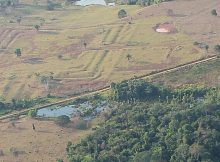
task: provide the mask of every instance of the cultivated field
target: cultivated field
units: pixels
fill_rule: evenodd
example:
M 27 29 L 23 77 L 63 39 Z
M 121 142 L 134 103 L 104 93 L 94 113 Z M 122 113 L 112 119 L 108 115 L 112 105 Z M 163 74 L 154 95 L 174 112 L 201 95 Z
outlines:
M 12 98 L 32 98 L 50 93 L 57 96 L 65 96 L 102 87 L 114 81 L 118 81 L 149 73 L 152 71 L 171 67 L 205 57 L 213 54 L 211 48 L 219 41 L 219 17 L 213 17 L 210 13 L 213 8 L 220 9 L 220 2 L 217 0 L 200 0 L 188 1 L 183 0 L 165 3 L 144 8 L 137 6 L 120 6 L 112 7 L 92 6 L 88 7 L 70 6 L 64 6 L 51 11 L 46 10 L 43 2 L 36 6 L 26 0 L 22 0 L 22 5 L 9 15 L 0 17 L 0 91 L 4 97 L 8 100 Z M 164 33 L 156 33 L 153 27 L 166 22 L 173 24 L 178 32 Z M 210 52 L 193 45 L 193 41 L 203 42 L 210 45 Z M 128 12 L 128 18 L 118 20 L 117 13 L 122 8 Z M 22 51 L 22 57 L 16 57 L 14 52 L 16 48 L 20 48 Z M 20 25 L 16 22 L 18 15 L 22 17 Z M 34 25 L 41 25 L 39 31 L 35 30 Z M 50 79 L 46 81 L 42 81 L 42 77 L 49 77 Z M 202 11 L 198 5 L 207 6 Z M 127 59 L 127 54 L 131 54 L 131 60 Z M 168 14 L 169 9 L 173 10 L 173 14 Z

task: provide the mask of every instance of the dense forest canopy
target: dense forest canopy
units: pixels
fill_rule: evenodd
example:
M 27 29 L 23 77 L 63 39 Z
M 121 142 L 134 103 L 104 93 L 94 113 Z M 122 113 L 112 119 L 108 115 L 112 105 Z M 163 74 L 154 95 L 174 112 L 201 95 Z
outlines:
M 112 109 L 105 113 L 105 123 L 101 125 L 99 129 L 77 144 L 68 143 L 67 150 L 69 160 L 72 162 L 146 162 L 213 162 L 218 162 L 220 158 L 220 99 L 218 89 L 212 89 L 209 90 L 201 88 L 188 88 L 180 90 L 174 92 L 168 89 L 163 91 L 157 86 L 146 82 L 142 80 L 138 81 L 126 81 L 112 85 L 113 96 L 115 95 L 114 99 L 120 101 L 117 107 Z M 178 94 L 170 99 L 160 98 L 163 94 Z M 130 91 L 136 89 L 136 91 Z M 121 91 L 116 91 L 120 89 Z M 203 96 L 202 98 L 198 96 Z

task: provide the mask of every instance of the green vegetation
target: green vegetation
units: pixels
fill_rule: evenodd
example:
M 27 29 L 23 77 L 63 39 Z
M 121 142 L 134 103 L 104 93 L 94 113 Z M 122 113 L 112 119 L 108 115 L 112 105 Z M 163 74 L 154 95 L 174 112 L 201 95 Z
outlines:
M 218 14 L 216 10 L 214 8 L 211 12 L 211 13 L 213 16 L 217 16 Z
M 57 162 L 64 162 L 62 159 L 58 159 Z
M 36 24 L 38 25 L 34 25 L 34 28 L 38 31 L 40 29 L 40 25 Z
M 220 45 L 216 45 L 214 48 L 216 53 L 217 53 L 217 57 L 220 57 Z
M 127 54 L 126 57 L 128 61 L 132 58 L 132 55 L 131 54 Z
M 55 123 L 59 125 L 60 126 L 67 126 L 71 121 L 69 117 L 70 116 L 63 115 L 58 117 L 57 117 L 55 121 Z
M 175 71 L 168 73 L 156 76 L 155 76 L 149 80 L 151 81 L 158 84 L 165 85 L 171 87 L 182 87 L 195 85 L 211 87 L 219 86 L 220 84 L 220 70 L 219 72 L 220 63 L 219 59 L 215 59 L 201 64 L 195 65 L 193 67 L 189 67 L 181 69 L 177 71 Z
M 37 115 L 37 110 L 35 108 L 34 110 L 30 110 L 28 113 L 28 116 L 32 118 L 35 118 Z
M 20 57 L 22 53 L 21 54 L 21 49 L 19 48 L 18 47 L 15 51 L 16 56 L 19 57 Z
M 121 2 L 119 3 L 124 4 L 133 5 L 138 4 L 142 6 L 149 6 L 153 4 L 158 4 L 162 2 L 171 1 L 169 0 L 132 0 L 124 1 L 126 0 L 121 0 Z
M 111 86 L 112 91 L 110 96 L 113 100 L 121 102 L 128 101 L 133 101 L 131 102 L 137 101 L 158 100 L 158 99 L 165 100 L 169 100 L 173 98 L 175 96 L 180 98 L 178 99 L 182 99 L 183 96 L 188 97 L 196 97 L 194 98 L 202 97 L 210 91 L 214 89 L 215 88 L 211 89 L 204 87 L 200 86 L 186 87 L 181 89 L 177 89 L 172 91 L 170 89 L 166 88 L 163 86 L 156 85 L 145 81 L 146 80 L 140 80 L 132 79 L 134 80 L 123 81 L 120 83 L 112 83 Z
M 179 161 L 196 162 L 208 161 L 217 162 L 220 158 L 220 112 L 219 108 L 220 104 L 219 91 L 216 89 L 201 89 L 195 88 L 176 90 L 172 91 L 165 88 L 142 81 L 135 80 L 133 81 L 126 81 L 112 85 L 112 95 L 114 99 L 123 103 L 105 113 L 105 122 L 93 133 L 79 143 L 75 144 L 70 142 L 67 147 L 67 151 L 70 162 L 79 162 L 84 161 L 89 157 L 89 161 L 104 162 L 140 162 L 155 161 L 174 162 Z M 201 96 L 203 97 L 201 101 Z
M 120 20 L 121 19 L 127 17 L 127 12 L 123 9 L 122 9 L 118 12 L 118 16 Z
M 16 110 L 20 110 L 30 108 L 36 106 L 42 105 L 45 104 L 50 103 L 50 99 L 52 98 L 45 98 L 47 97 L 43 98 L 29 99 L 24 99 L 20 100 L 16 99 L 12 99 L 11 102 L 7 102 L 3 100 L 1 101 L 0 102 L 0 115 L 4 115 L 11 112 Z M 32 110 L 27 114 L 31 117 L 35 117 L 36 114 L 36 110 Z

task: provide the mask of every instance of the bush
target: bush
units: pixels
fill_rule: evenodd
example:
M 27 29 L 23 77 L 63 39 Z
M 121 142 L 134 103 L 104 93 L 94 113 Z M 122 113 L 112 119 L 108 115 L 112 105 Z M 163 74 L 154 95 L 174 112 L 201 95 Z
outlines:
M 55 5 L 52 1 L 48 1 L 47 4 L 47 10 L 50 11 L 54 10 L 55 6 Z
M 68 117 L 70 116 L 63 115 L 58 117 L 57 116 L 55 123 L 61 126 L 65 126 L 71 122 L 70 118 Z
M 37 116 L 37 110 L 35 108 L 33 111 L 33 109 L 29 111 L 28 114 L 29 117 L 34 118 Z
M 217 16 L 218 15 L 216 10 L 214 8 L 211 12 L 211 13 L 213 16 Z
M 76 127 L 77 129 L 84 130 L 88 129 L 88 122 L 84 120 L 79 120 L 78 122 L 77 120 Z
M 122 9 L 118 12 L 118 16 L 120 20 L 121 19 L 127 17 L 127 12 L 123 9 Z

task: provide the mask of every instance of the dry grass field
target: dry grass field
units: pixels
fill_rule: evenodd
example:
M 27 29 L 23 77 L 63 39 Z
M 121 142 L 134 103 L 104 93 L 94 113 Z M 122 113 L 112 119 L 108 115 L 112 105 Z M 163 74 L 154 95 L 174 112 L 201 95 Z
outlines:
M 220 72 L 219 68 L 220 64 L 220 60 L 218 59 L 216 59 L 211 61 L 183 69 L 158 76 L 156 76 L 150 79 L 150 81 L 162 84 L 167 86 L 177 88 L 175 87 L 180 87 L 188 85 L 198 85 L 212 87 L 219 86 L 220 84 Z
M 0 93 L 8 100 L 15 98 L 32 98 L 50 93 L 56 96 L 65 96 L 102 87 L 114 81 L 118 81 L 145 74 L 155 70 L 163 69 L 202 58 L 213 54 L 212 47 L 220 41 L 218 36 L 220 32 L 219 25 L 219 17 L 213 17 L 210 12 L 213 8 L 220 9 L 220 2 L 217 0 L 195 0 L 191 1 L 185 0 L 179 0 L 143 8 L 136 6 L 119 6 L 113 7 L 91 6 L 86 7 L 74 6 L 64 6 L 53 11 L 47 11 L 43 6 L 43 2 L 37 6 L 26 0 L 21 0 L 22 5 L 9 15 L 0 17 Z M 178 31 L 174 33 L 159 33 L 155 32 L 154 27 L 158 24 L 166 22 L 172 23 Z M 205 50 L 193 45 L 193 41 L 203 42 L 210 45 L 210 50 L 208 54 Z M 117 13 L 122 8 L 128 12 L 128 18 L 118 20 Z M 20 48 L 22 52 L 22 57 L 16 57 L 14 52 L 16 48 Z M 52 76 L 47 83 L 41 81 L 43 76 Z M 20 25 L 16 22 L 18 15 L 22 17 Z M 39 31 L 35 30 L 34 25 L 41 25 Z M 125 57 L 129 54 L 133 57 L 129 60 Z M 173 13 L 168 15 L 168 9 L 172 9 Z M 205 7 L 199 7 L 198 4 Z
M 66 148 L 68 141 L 76 142 L 91 132 L 91 129 L 85 130 L 84 131 L 73 128 L 65 128 L 57 126 L 53 121 L 41 120 L 37 120 L 31 119 L 27 117 L 14 121 L 6 120 L 0 122 L 0 136 L 1 134 L 0 143 L 0 150 L 4 152 L 4 156 L 0 156 L 0 161 L 3 162 L 56 162 L 57 159 L 63 159 L 67 162 Z M 35 124 L 36 129 L 35 132 L 32 128 L 32 123 Z

